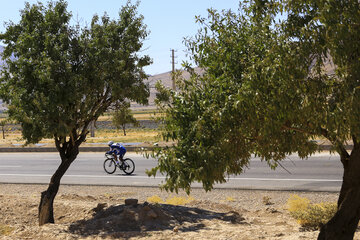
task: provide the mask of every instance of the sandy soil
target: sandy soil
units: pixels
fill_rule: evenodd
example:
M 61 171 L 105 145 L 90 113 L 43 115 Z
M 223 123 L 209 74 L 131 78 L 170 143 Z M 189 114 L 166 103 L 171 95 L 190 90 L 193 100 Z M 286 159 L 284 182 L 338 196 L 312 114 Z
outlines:
M 291 217 L 286 209 L 286 201 L 293 194 L 309 198 L 312 202 L 331 201 L 336 201 L 337 193 L 286 192 L 270 191 L 228 190 L 218 189 L 206 194 L 202 189 L 194 189 L 191 195 L 191 201 L 183 205 L 157 204 L 147 202 L 149 197 L 157 196 L 164 200 L 177 196 L 183 199 L 189 199 L 187 195 L 183 193 L 176 194 L 163 192 L 156 188 L 93 186 L 72 186 L 62 185 L 54 203 L 55 224 L 49 224 L 39 227 L 37 221 L 38 204 L 40 199 L 40 192 L 46 189 L 46 185 L 28 185 L 0 184 L 0 239 L 151 239 L 155 240 L 162 239 L 255 239 L 316 239 L 318 231 L 303 231 L 299 224 Z M 125 199 L 138 199 L 138 205 L 125 205 Z M 354 239 L 360 239 L 359 231 Z

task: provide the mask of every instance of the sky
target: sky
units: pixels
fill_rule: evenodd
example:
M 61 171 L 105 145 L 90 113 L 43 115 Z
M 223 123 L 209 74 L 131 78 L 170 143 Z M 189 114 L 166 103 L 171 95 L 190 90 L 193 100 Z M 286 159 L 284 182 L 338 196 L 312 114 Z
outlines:
M 181 68 L 181 63 L 188 59 L 186 55 L 186 48 L 183 43 L 184 37 L 188 37 L 195 36 L 200 26 L 195 20 L 195 16 L 207 17 L 207 9 L 211 8 L 219 10 L 223 9 L 237 11 L 239 4 L 239 0 L 141 0 L 138 12 L 144 16 L 144 22 L 150 32 L 149 38 L 145 40 L 142 54 L 148 54 L 153 60 L 153 64 L 144 68 L 147 74 L 153 75 L 171 71 L 172 67 L 171 62 L 171 49 L 175 49 L 175 66 L 177 69 Z M 112 19 L 117 19 L 119 11 L 122 6 L 126 4 L 126 0 L 68 0 L 68 11 L 71 11 L 73 16 L 72 22 L 74 23 L 79 19 L 81 24 L 89 24 L 94 14 L 101 16 L 106 12 Z M 0 0 L 0 33 L 5 31 L 4 23 L 10 20 L 16 24 L 20 18 L 19 10 L 24 8 L 25 0 Z M 27 0 L 32 4 L 38 2 L 37 0 Z M 39 0 L 39 2 L 45 3 L 48 1 Z M 137 2 L 133 0 L 132 3 Z

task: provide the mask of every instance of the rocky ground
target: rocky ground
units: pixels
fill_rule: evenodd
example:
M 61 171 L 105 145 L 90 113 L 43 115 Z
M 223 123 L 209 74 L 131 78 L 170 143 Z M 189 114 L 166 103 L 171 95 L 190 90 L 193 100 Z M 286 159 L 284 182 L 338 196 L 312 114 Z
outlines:
M 318 231 L 303 231 L 299 224 L 291 217 L 286 209 L 286 203 L 289 197 L 293 194 L 309 198 L 312 202 L 331 201 L 336 201 L 337 193 L 286 192 L 268 191 L 231 190 L 219 189 L 206 193 L 200 189 L 194 189 L 190 197 L 183 193 L 175 194 L 163 192 L 156 188 L 93 186 L 62 186 L 55 200 L 54 211 L 56 224 L 49 224 L 39 227 L 37 223 L 37 215 L 40 192 L 46 189 L 46 185 L 28 185 L 0 184 L 0 239 L 154 239 L 237 239 L 316 239 Z M 138 205 L 125 205 L 125 199 L 138 199 Z M 160 203 L 153 203 L 157 199 L 168 200 L 173 199 L 172 204 Z M 187 200 L 182 205 L 174 205 L 180 200 Z M 360 239 L 360 235 L 358 232 L 355 239 Z

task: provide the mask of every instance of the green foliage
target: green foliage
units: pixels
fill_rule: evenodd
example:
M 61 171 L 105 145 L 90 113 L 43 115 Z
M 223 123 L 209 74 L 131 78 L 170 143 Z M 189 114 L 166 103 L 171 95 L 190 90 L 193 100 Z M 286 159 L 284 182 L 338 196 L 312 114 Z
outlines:
M 337 203 L 327 203 L 323 202 L 318 204 L 311 204 L 309 199 L 300 197 L 296 195 L 294 195 L 289 198 L 287 203 L 288 205 L 288 211 L 290 212 L 291 216 L 295 218 L 299 223 L 303 227 L 307 229 L 312 229 L 316 230 L 319 229 L 332 218 L 335 214 L 337 210 Z
M 135 119 L 131 112 L 130 105 L 131 104 L 127 102 L 125 102 L 120 105 L 121 106 L 117 106 L 115 111 L 113 115 L 113 119 L 112 121 L 116 128 L 118 129 L 122 128 L 124 132 L 124 137 L 126 134 L 125 129 L 125 125 L 129 123 L 134 125 L 135 126 L 139 126 L 139 122 Z
M 129 1 L 119 12 L 118 20 L 111 20 L 106 14 L 100 18 L 96 14 L 92 20 L 91 25 L 83 28 L 69 25 L 71 13 L 67 11 L 67 3 L 63 0 L 53 2 L 49 1 L 46 6 L 39 2 L 33 5 L 26 3 L 25 7 L 21 12 L 21 19 L 19 23 L 6 23 L 6 31 L 0 35 L 0 39 L 6 44 L 2 57 L 6 62 L 6 67 L 2 70 L 1 81 L 1 96 L 9 105 L 9 116 L 21 123 L 23 136 L 28 143 L 35 143 L 46 137 L 54 137 L 57 143 L 74 143 L 78 145 L 85 140 L 88 131 L 89 123 L 95 120 L 101 115 L 114 103 L 120 103 L 127 99 L 146 104 L 149 93 L 148 87 L 143 81 L 146 77 L 143 68 L 151 62 L 148 56 L 139 57 L 137 53 L 142 48 L 142 42 L 148 35 L 143 22 L 143 17 L 137 14 L 137 5 L 131 5 Z
M 319 136 L 328 139 L 342 156 L 348 156 L 343 144 L 349 139 L 355 142 L 359 139 L 359 117 L 360 101 L 359 97 L 360 61 L 359 40 L 360 30 L 357 26 L 359 21 L 359 1 L 351 1 L 352 9 L 345 7 L 345 14 L 339 14 L 340 1 L 288 1 L 250 1 L 246 4 L 241 4 L 239 12 L 224 11 L 220 13 L 210 9 L 208 18 L 196 18 L 202 27 L 195 37 L 187 39 L 186 44 L 196 64 L 205 70 L 204 75 L 198 75 L 193 72 L 189 80 L 179 78 L 177 84 L 179 91 L 175 92 L 162 86 L 157 86 L 159 93 L 159 108 L 165 113 L 164 120 L 163 139 L 177 143 L 175 147 L 155 150 L 152 155 L 159 159 L 157 167 L 148 172 L 149 176 L 160 172 L 166 175 L 166 181 L 162 187 L 173 192 L 183 187 L 188 193 L 192 182 L 201 182 L 206 190 L 211 190 L 215 183 L 224 183 L 228 174 L 241 174 L 248 165 L 251 155 L 255 154 L 268 163 L 271 168 L 276 168 L 281 160 L 291 153 L 297 152 L 302 159 L 316 152 L 317 146 L 313 140 Z M 325 70 L 330 58 L 335 64 L 336 70 L 334 75 Z M 346 43 L 340 41 L 339 33 Z M 280 13 L 287 13 L 279 18 Z

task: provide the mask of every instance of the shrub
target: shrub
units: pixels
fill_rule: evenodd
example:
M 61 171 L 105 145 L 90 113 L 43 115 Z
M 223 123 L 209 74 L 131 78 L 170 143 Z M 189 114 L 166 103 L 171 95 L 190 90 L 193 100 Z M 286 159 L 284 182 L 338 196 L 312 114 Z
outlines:
M 148 202 L 153 203 L 159 203 L 157 204 L 163 203 L 162 197 L 161 199 L 159 196 L 155 195 L 154 196 L 148 197 L 147 200 Z
M 0 236 L 5 236 L 11 234 L 11 233 L 14 229 L 13 227 L 6 225 L 0 225 Z
M 193 198 L 189 196 L 188 198 L 180 197 L 178 197 L 174 196 L 176 197 L 169 198 L 166 200 L 166 204 L 177 205 L 184 205 L 188 203 L 189 203 L 194 200 Z
M 307 229 L 311 229 L 315 230 L 320 228 L 333 217 L 336 212 L 337 208 L 337 204 L 332 202 L 323 202 L 316 204 L 312 204 L 309 199 L 300 197 L 297 195 L 292 195 L 288 200 L 287 204 L 288 206 L 288 211 L 290 212 L 291 216 L 295 218 L 299 223 L 303 227 Z
M 147 201 L 151 203 L 163 204 L 162 203 L 173 205 L 184 205 L 194 200 L 192 197 L 186 197 L 188 198 L 173 196 L 175 197 L 169 198 L 167 198 L 166 201 L 164 201 L 158 196 L 157 195 L 147 198 Z
M 263 196 L 262 201 L 264 205 L 273 205 L 273 203 L 271 201 L 271 197 L 267 196 Z
M 233 197 L 229 196 L 226 198 L 226 201 L 230 202 L 234 202 L 235 200 Z

